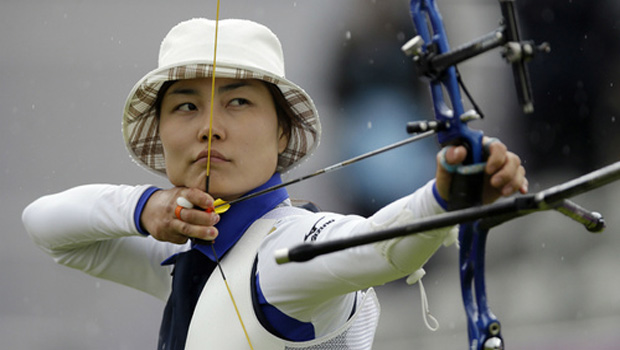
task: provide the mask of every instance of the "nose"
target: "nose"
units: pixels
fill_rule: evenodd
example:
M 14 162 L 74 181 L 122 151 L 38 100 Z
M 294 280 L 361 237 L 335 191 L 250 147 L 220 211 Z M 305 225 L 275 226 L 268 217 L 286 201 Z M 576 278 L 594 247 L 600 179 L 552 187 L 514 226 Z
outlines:
M 221 140 L 225 137 L 224 128 L 221 122 L 220 118 L 217 117 L 217 113 L 215 110 L 213 113 L 213 118 L 210 117 L 210 113 L 207 111 L 203 122 L 203 126 L 200 130 L 198 136 L 201 141 L 208 141 L 210 136 L 212 137 L 212 140 Z

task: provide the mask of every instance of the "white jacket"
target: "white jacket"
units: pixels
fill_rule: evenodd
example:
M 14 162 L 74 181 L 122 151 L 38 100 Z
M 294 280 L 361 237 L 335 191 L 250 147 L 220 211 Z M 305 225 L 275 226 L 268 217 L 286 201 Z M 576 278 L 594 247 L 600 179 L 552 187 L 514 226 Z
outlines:
M 420 269 L 447 237 L 451 228 L 442 229 L 329 254 L 304 263 L 276 264 L 272 253 L 281 248 L 288 248 L 308 240 L 320 241 L 347 237 L 410 223 L 414 220 L 443 212 L 432 193 L 433 181 L 414 193 L 390 204 L 367 219 L 358 216 L 327 213 L 298 212 L 279 218 L 274 223 L 274 230 L 259 244 L 257 269 L 263 294 L 269 303 L 285 314 L 300 321 L 312 323 L 317 339 L 332 334 L 345 325 L 358 296 L 357 291 L 404 277 Z M 151 237 L 142 236 L 136 229 L 133 218 L 138 199 L 148 186 L 86 185 L 38 199 L 25 209 L 22 218 L 27 231 L 35 243 L 58 263 L 81 270 L 94 276 L 127 285 L 166 300 L 171 288 L 171 267 L 161 267 L 160 262 L 173 254 L 189 249 L 189 245 L 178 245 L 157 241 Z

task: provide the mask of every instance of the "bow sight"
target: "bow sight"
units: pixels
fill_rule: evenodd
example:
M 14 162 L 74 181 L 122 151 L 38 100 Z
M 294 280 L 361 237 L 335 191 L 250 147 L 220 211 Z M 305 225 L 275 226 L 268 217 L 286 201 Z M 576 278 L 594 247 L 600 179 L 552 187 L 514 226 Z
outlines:
M 444 29 L 431 26 L 434 33 L 432 38 L 427 28 L 418 25 L 421 19 L 420 14 L 424 7 L 414 7 L 412 0 L 412 12 L 419 34 L 403 45 L 402 49 L 405 54 L 413 57 L 419 76 L 431 81 L 438 80 L 447 69 L 471 58 L 501 46 L 503 58 L 512 65 L 514 78 L 519 101 L 525 113 L 532 113 L 534 109 L 529 74 L 525 64 L 533 58 L 539 52 L 547 53 L 551 50 L 549 44 L 545 42 L 537 46 L 533 41 L 520 41 L 519 29 L 513 0 L 500 0 L 502 16 L 499 28 L 468 43 L 447 52 L 441 50 L 438 35 L 445 37 Z M 442 21 L 439 13 L 435 8 L 435 21 Z M 434 6 L 434 1 L 429 1 L 427 7 Z

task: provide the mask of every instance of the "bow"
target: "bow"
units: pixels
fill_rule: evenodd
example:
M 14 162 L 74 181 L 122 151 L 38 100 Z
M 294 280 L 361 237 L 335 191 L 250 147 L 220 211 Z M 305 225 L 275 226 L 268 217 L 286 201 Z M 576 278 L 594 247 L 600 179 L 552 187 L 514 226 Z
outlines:
M 418 35 L 404 46 L 403 50 L 413 57 L 420 74 L 429 79 L 436 119 L 441 127 L 438 138 L 441 145 L 456 144 L 464 145 L 468 151 L 468 159 L 461 165 L 456 168 L 451 184 L 449 210 L 455 210 L 481 205 L 485 158 L 481 132 L 470 129 L 467 124 L 470 120 L 479 118 L 477 111 L 465 113 L 460 94 L 461 82 L 455 65 L 464 60 L 499 46 L 504 46 L 504 56 L 512 65 L 519 101 L 525 113 L 533 113 L 533 103 L 528 71 L 524 63 L 535 54 L 535 46 L 530 42 L 521 42 L 515 13 L 514 0 L 499 0 L 502 16 L 501 26 L 493 32 L 451 52 L 442 19 L 434 0 L 412 0 L 410 6 L 411 13 Z M 460 221 L 459 234 L 459 260 L 461 292 L 467 319 L 469 343 L 470 349 L 504 349 L 500 323 L 487 304 L 484 270 L 486 241 L 489 230 L 478 221 Z M 444 87 L 448 94 L 452 110 L 447 107 L 444 94 Z M 542 44 L 538 51 L 548 50 L 548 45 Z
M 412 57 L 420 76 L 429 82 L 436 121 L 408 123 L 407 130 L 412 133 L 430 130 L 436 131 L 440 145 L 462 145 L 467 148 L 468 156 L 465 162 L 455 168 L 450 191 L 449 212 L 433 217 L 420 220 L 407 226 L 336 241 L 306 244 L 276 252 L 276 260 L 280 263 L 291 261 L 306 261 L 316 256 L 360 245 L 403 236 L 437 228 L 459 224 L 459 262 L 462 297 L 467 318 L 469 343 L 469 349 L 504 349 L 500 323 L 487 304 L 484 271 L 486 239 L 490 228 L 511 219 L 541 210 L 556 210 L 585 225 L 589 231 L 600 232 L 605 226 L 601 215 L 587 210 L 566 199 L 620 179 L 620 162 L 574 180 L 538 193 L 501 201 L 491 205 L 482 206 L 482 189 L 485 160 L 485 150 L 482 132 L 470 129 L 467 125 L 469 121 L 482 118 L 474 102 L 474 111 L 465 111 L 461 95 L 461 89 L 469 96 L 460 79 L 456 64 L 497 47 L 503 47 L 503 56 L 512 66 L 519 101 L 525 114 L 533 112 L 533 101 L 526 63 L 538 53 L 549 51 L 549 45 L 545 43 L 537 46 L 532 41 L 521 41 L 518 28 L 513 0 L 499 0 L 502 16 L 501 26 L 497 30 L 453 50 L 449 46 L 442 19 L 434 0 L 411 0 L 410 8 L 417 35 L 403 46 L 403 51 Z
M 502 28 L 484 38 L 481 44 L 475 43 L 451 52 L 442 19 L 434 0 L 412 0 L 410 6 L 411 13 L 418 35 L 404 46 L 403 50 L 413 57 L 420 73 L 429 80 L 436 120 L 441 129 L 438 134 L 439 143 L 445 146 L 449 144 L 460 144 L 465 146 L 468 152 L 468 159 L 461 165 L 456 168 L 451 184 L 449 210 L 466 208 L 482 204 L 482 191 L 485 160 L 483 155 L 482 132 L 470 129 L 467 124 L 469 120 L 476 119 L 480 117 L 476 111 L 465 113 L 460 92 L 459 81 L 455 64 L 477 53 L 473 48 L 480 47 L 479 51 L 495 47 L 509 40 L 519 47 L 518 34 L 512 1 L 500 1 L 504 16 Z M 460 222 L 459 235 L 459 261 L 462 298 L 467 316 L 469 343 L 471 349 L 504 349 L 500 323 L 488 307 L 485 287 L 484 268 L 485 249 L 488 230 L 480 227 L 476 221 Z M 527 72 L 524 65 L 524 59 L 519 59 L 514 64 L 517 79 L 522 79 L 518 84 L 526 87 L 520 90 L 519 97 L 526 113 L 533 110 Z M 446 105 L 444 87 L 447 92 L 452 109 Z

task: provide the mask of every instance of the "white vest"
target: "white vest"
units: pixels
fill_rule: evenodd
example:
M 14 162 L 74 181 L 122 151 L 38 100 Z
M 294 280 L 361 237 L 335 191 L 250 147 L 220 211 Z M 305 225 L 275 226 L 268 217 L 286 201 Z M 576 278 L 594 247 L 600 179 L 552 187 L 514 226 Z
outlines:
M 378 323 L 380 309 L 376 295 L 372 288 L 358 294 L 357 309 L 353 316 L 339 329 L 326 336 L 311 341 L 297 342 L 287 341 L 275 336 L 263 328 L 254 312 L 251 291 L 251 273 L 257 250 L 264 237 L 274 228 L 275 219 L 259 219 L 251 225 L 243 236 L 221 262 L 222 267 L 240 313 L 254 350 L 280 350 L 293 349 L 298 350 L 341 349 L 362 350 L 371 349 L 375 331 Z M 197 303 L 190 325 L 185 346 L 186 350 L 212 349 L 221 350 L 235 350 L 250 349 L 249 345 L 220 272 L 217 268 L 207 282 Z

